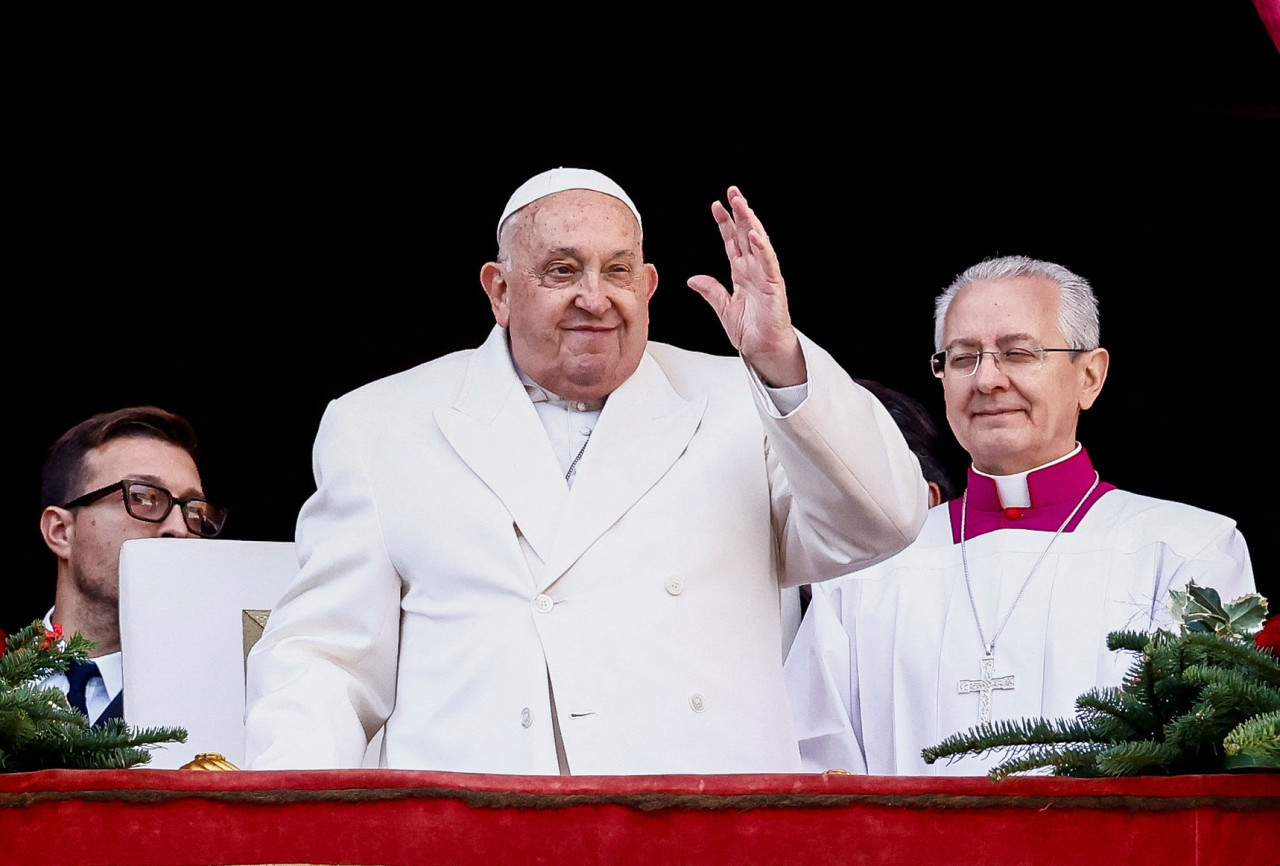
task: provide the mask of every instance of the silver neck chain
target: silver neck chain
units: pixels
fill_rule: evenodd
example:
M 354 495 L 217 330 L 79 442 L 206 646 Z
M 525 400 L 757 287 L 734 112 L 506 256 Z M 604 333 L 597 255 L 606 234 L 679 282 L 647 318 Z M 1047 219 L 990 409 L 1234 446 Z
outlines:
M 1095 470 L 1095 480 L 1054 534 L 1030 570 L 1013 601 L 992 636 L 990 642 L 987 641 L 978 612 L 971 582 L 967 558 L 966 544 L 967 486 L 963 495 L 960 531 L 960 542 L 964 577 L 973 616 L 984 651 L 989 656 L 993 656 L 996 642 L 1034 575 L 1056 540 L 1070 523 L 1100 483 L 1100 474 Z
M 565 474 L 565 478 L 566 482 L 570 482 L 576 472 L 576 467 L 583 456 L 585 452 L 586 448 L 590 441 L 589 435 L 574 458 Z

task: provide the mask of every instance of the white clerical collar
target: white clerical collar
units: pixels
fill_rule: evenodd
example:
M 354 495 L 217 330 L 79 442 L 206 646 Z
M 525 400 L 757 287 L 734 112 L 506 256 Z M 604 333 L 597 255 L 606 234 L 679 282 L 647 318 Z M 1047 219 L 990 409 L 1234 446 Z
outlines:
M 602 410 L 607 396 L 590 401 L 568 400 L 541 386 L 525 373 L 512 356 L 512 364 L 528 395 L 533 403 L 549 403 L 566 409 L 570 409 L 582 412 L 597 412 Z
M 566 483 L 572 488 L 576 468 L 585 452 L 594 428 L 600 417 L 606 398 L 591 400 L 567 400 L 534 382 L 512 359 L 512 364 L 524 386 L 542 425 L 554 454 L 565 476 Z
M 533 403 L 548 403 L 568 409 L 584 412 L 601 411 L 607 398 L 599 398 L 595 400 L 583 401 L 567 400 L 537 384 L 517 367 L 517 371 L 528 395 Z
M 1032 473 L 1063 462 L 1077 455 L 1081 450 L 1081 444 L 1077 442 L 1076 447 L 1066 455 L 1026 471 L 1009 475 L 992 475 L 972 467 L 975 474 L 985 477 L 993 481 L 996 486 L 1001 506 L 1005 508 L 1028 508 L 1032 505 L 1027 478 Z

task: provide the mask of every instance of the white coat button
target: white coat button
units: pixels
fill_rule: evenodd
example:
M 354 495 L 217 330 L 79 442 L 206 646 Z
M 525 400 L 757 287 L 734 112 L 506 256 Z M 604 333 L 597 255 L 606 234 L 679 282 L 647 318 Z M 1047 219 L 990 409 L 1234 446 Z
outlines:
M 521 710 L 520 718 L 522 727 L 527 729 L 533 724 L 533 714 L 530 708 L 526 707 Z
M 589 436 L 592 432 L 592 428 L 586 426 L 580 427 L 580 435 L 585 437 Z
M 539 594 L 533 601 L 535 610 L 541 613 L 548 613 L 553 609 L 554 603 L 553 599 L 549 595 L 543 594 Z
M 679 596 L 683 591 L 683 581 L 678 577 L 671 577 L 666 583 L 665 587 L 667 592 L 673 596 Z
M 691 696 L 689 703 L 694 712 L 700 713 L 704 711 L 705 707 L 704 697 L 700 694 L 696 693 Z

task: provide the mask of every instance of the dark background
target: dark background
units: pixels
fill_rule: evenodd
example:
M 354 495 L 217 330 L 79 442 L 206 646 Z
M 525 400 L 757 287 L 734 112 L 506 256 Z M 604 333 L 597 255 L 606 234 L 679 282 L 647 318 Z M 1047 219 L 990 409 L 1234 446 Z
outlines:
M 7 631 L 42 615 L 52 601 L 55 564 L 38 536 L 39 465 L 50 442 L 90 413 L 149 402 L 186 415 L 202 438 L 205 491 L 233 507 L 225 538 L 290 540 L 297 508 L 311 491 L 310 444 L 326 402 L 366 381 L 483 340 L 493 321 L 476 277 L 494 251 L 493 228 L 507 195 L 529 175 L 560 164 L 600 168 L 626 187 L 645 215 L 646 253 L 663 277 L 652 307 L 652 338 L 723 354 L 731 350 L 710 309 L 683 284 L 689 275 L 727 271 L 708 204 L 739 184 L 773 236 L 788 283 L 794 320 L 852 371 L 922 398 L 945 429 L 940 390 L 928 372 L 933 297 L 961 270 L 986 256 L 1020 253 L 1061 262 L 1094 282 L 1112 367 L 1105 391 L 1080 431 L 1104 479 L 1136 492 L 1180 500 L 1235 517 L 1250 542 L 1260 587 L 1273 594 L 1280 585 L 1271 533 L 1280 521 L 1269 483 L 1277 424 L 1268 383 L 1274 379 L 1280 58 L 1249 0 L 1184 4 L 1154 20 L 1057 8 L 1057 16 L 924 18 L 914 9 L 842 26 L 792 15 L 723 45 L 654 48 L 599 32 L 505 46 L 495 67 L 479 50 L 446 61 L 440 33 L 421 43 L 389 26 L 375 38 L 299 42 L 284 57 L 271 46 L 165 50 L 166 64 L 123 54 L 113 67 L 47 75 L 12 124 L 11 237 L 6 353 L 13 472 L 8 475 L 7 534 L 15 551 L 0 616 Z M 952 449 L 951 469 L 963 472 L 963 455 Z

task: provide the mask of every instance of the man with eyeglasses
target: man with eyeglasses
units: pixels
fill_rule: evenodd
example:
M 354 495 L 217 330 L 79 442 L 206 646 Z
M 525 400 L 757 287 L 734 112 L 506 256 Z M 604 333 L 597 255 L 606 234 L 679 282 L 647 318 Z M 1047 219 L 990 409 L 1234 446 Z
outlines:
M 122 715 L 123 700 L 118 605 L 118 564 L 122 543 L 129 539 L 159 537 L 215 537 L 222 529 L 227 509 L 204 498 L 196 465 L 197 441 L 192 428 L 184 418 L 156 407 L 140 406 L 96 415 L 68 430 L 53 445 L 43 465 L 41 531 L 58 564 L 54 607 L 46 617 L 46 626 L 60 625 L 65 636 L 79 633 L 96 644 L 88 663 L 48 677 L 42 685 L 63 689 L 72 706 L 86 713 L 94 725 Z
M 982 775 L 996 760 L 970 757 L 950 764 L 926 765 L 920 750 L 985 721 L 1074 716 L 1075 698 L 1093 687 L 1119 686 L 1132 657 L 1106 649 L 1106 634 L 1119 629 L 1146 630 L 1168 625 L 1167 594 L 1193 580 L 1230 600 L 1255 589 L 1248 551 L 1232 520 L 1193 507 L 1121 491 L 1102 480 L 1075 436 L 1080 414 L 1094 404 L 1106 379 L 1110 355 L 1100 345 L 1096 298 L 1087 280 L 1056 264 L 1015 256 L 984 261 L 963 272 L 936 300 L 933 372 L 941 381 L 950 429 L 973 460 L 962 496 L 931 509 L 923 531 L 909 548 L 879 566 L 815 587 L 810 608 L 785 666 L 806 769 L 841 768 L 878 775 Z

